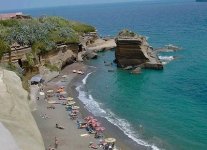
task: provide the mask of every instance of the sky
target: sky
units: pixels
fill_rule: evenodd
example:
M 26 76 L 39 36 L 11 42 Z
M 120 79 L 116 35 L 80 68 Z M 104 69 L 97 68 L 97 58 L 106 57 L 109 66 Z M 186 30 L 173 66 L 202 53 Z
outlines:
M 142 1 L 140 0 L 0 0 L 0 11 L 6 10 L 19 9 L 31 8 L 48 7 L 60 6 L 75 5 L 90 4 L 107 3 L 123 2 L 136 1 Z

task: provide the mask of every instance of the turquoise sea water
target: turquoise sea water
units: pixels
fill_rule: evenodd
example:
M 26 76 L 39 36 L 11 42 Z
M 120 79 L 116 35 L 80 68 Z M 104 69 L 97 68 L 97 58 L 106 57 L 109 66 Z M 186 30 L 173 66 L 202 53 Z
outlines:
M 207 149 L 207 3 L 185 2 L 138 2 L 134 3 L 128 3 L 97 5 L 67 7 L 24 10 L 24 12 L 37 16 L 42 15 L 59 15 L 71 19 L 89 23 L 97 27 L 97 28 L 102 35 L 115 35 L 120 29 L 127 28 L 149 37 L 149 43 L 156 48 L 171 43 L 183 47 L 183 50 L 175 53 L 162 53 L 161 56 L 177 56 L 177 59 L 166 64 L 163 71 L 145 70 L 139 75 L 133 75 L 126 71 L 116 68 L 114 63 L 112 67 L 117 71 L 111 73 L 107 72 L 109 67 L 104 66 L 104 61 L 112 62 L 114 59 L 114 51 L 99 54 L 99 59 L 87 62 L 88 64 L 97 67 L 92 74 L 89 75 L 86 82 L 87 93 L 81 93 L 80 97 L 85 103 L 92 104 L 95 100 L 97 103 L 87 106 L 94 114 L 106 117 L 111 122 L 125 130 L 125 133 L 138 143 L 145 145 L 154 145 L 160 149 L 179 150 L 203 150 Z M 169 59 L 173 57 L 166 57 Z

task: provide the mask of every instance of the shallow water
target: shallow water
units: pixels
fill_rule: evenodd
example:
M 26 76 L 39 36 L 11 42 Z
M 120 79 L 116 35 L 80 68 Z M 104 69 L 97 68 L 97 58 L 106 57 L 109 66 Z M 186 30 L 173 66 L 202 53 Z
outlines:
M 134 3 L 130 3 L 67 7 L 44 9 L 39 9 L 25 10 L 25 12 L 36 16 L 44 14 L 47 15 L 59 15 L 71 19 L 89 23 L 97 27 L 97 28 L 102 35 L 114 35 L 123 28 L 127 28 L 149 37 L 149 43 L 156 48 L 171 43 L 183 47 L 183 50 L 173 53 L 160 53 L 161 58 L 165 58 L 167 62 L 163 71 L 143 70 L 142 75 L 133 75 L 126 71 L 116 68 L 115 63 L 111 67 L 115 69 L 115 72 L 108 73 L 109 67 L 104 66 L 104 61 L 111 62 L 114 60 L 114 51 L 99 54 L 99 59 L 87 62 L 90 65 L 96 66 L 95 72 L 90 75 L 87 81 L 85 95 L 91 103 L 97 102 L 97 106 L 93 106 L 91 111 L 98 115 L 102 115 L 121 128 L 125 129 L 125 132 L 140 143 L 145 144 L 155 145 L 160 148 L 182 150 L 203 150 L 207 148 L 207 100 L 206 96 L 207 92 L 207 64 L 206 60 L 207 56 L 207 12 L 207 3 L 185 2 L 138 2 Z M 177 59 L 170 61 L 173 56 L 177 56 Z M 104 113 L 99 112 L 104 109 Z

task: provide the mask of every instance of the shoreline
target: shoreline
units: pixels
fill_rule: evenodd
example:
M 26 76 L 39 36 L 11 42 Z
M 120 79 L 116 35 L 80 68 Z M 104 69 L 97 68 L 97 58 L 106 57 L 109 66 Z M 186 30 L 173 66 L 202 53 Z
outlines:
M 117 140 L 116 144 L 119 149 L 124 150 L 133 150 L 137 149 L 141 150 L 145 150 L 149 149 L 149 147 L 141 145 L 137 143 L 132 139 L 125 134 L 123 130 L 122 130 L 118 127 L 105 118 L 104 117 L 96 116 L 95 116 L 104 127 L 106 127 L 104 134 L 107 137 L 113 137 L 117 139 Z M 81 84 L 82 84 L 82 80 L 88 75 L 88 73 L 92 72 L 92 69 L 89 69 L 89 66 L 85 65 L 87 66 L 86 74 L 85 72 L 84 76 L 77 76 L 68 84 L 67 91 L 69 91 L 70 95 L 79 101 L 78 102 L 78 103 L 81 108 L 80 111 L 83 118 L 89 115 L 90 115 L 94 116 L 92 112 L 91 112 L 86 108 L 84 103 L 78 98 L 78 92 L 75 88 Z
M 46 147 L 53 145 L 53 140 L 55 136 L 60 137 L 61 142 L 60 146 L 62 150 L 66 150 L 66 148 L 70 145 L 72 149 L 79 149 L 77 150 L 87 149 L 90 142 L 92 141 L 97 144 L 97 140 L 93 136 L 95 135 L 91 135 L 86 139 L 82 139 L 84 140 L 78 138 L 79 134 L 86 134 L 86 130 L 77 129 L 76 121 L 70 119 L 68 116 L 64 106 L 60 105 L 55 105 L 55 110 L 47 110 L 48 103 L 41 97 L 40 100 L 36 101 L 37 109 L 31 113 L 35 119 L 39 129 L 43 138 L 44 143 Z M 44 91 L 50 89 L 55 86 L 61 81 L 62 75 L 67 74 L 71 80 L 66 84 L 66 91 L 68 95 L 74 98 L 77 105 L 80 106 L 80 110 L 79 119 L 82 119 L 89 115 L 95 116 L 90 112 L 89 112 L 82 101 L 78 97 L 78 92 L 76 89 L 77 85 L 80 85 L 87 74 L 91 71 L 88 66 L 82 63 L 74 63 L 67 66 L 61 71 L 59 76 L 53 79 L 47 83 L 46 87 L 44 87 Z M 144 150 L 148 148 L 138 144 L 127 136 L 124 132 L 105 118 L 101 117 L 96 117 L 106 129 L 104 132 L 104 137 L 113 137 L 117 139 L 116 145 L 118 149 L 123 150 L 133 150 L 135 149 Z M 72 73 L 72 69 L 77 66 L 81 67 L 85 74 L 83 75 L 79 75 Z M 63 132 L 59 132 L 55 127 L 56 121 L 62 125 L 67 128 Z M 64 133 L 68 130 L 68 132 L 73 131 L 73 134 L 76 135 L 76 140 L 71 139 L 70 135 Z M 47 115 L 49 119 L 44 119 L 41 117 L 43 114 Z M 69 140 L 74 144 L 66 144 L 65 140 Z M 78 146 L 80 143 L 81 140 L 81 146 Z

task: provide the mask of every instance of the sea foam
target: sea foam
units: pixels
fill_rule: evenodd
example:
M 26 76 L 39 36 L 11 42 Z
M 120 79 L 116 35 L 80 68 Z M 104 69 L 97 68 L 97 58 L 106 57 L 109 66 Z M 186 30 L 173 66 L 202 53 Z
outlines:
M 87 92 L 84 91 L 84 86 L 86 83 L 88 78 L 92 73 L 93 72 L 89 73 L 88 73 L 84 79 L 82 81 L 83 84 L 79 85 L 76 89 L 78 92 L 79 93 L 78 98 L 82 101 L 85 106 L 85 108 L 95 116 L 102 117 L 106 118 L 108 121 L 116 126 L 121 130 L 123 131 L 125 135 L 126 135 L 134 141 L 140 145 L 148 147 L 152 149 L 153 150 L 160 150 L 158 147 L 152 144 L 150 144 L 145 141 L 141 139 L 140 140 L 137 132 L 136 132 L 128 121 L 124 119 L 122 119 L 117 116 L 112 112 L 109 110 L 106 111 L 100 107 L 101 103 L 96 102 L 92 95 Z
M 170 61 L 174 60 L 174 56 L 158 56 L 161 61 L 163 60 L 164 61 Z

